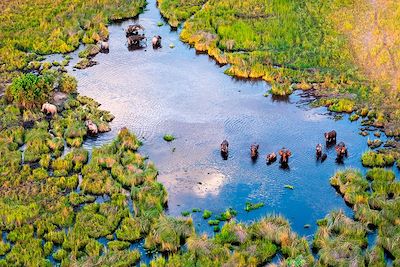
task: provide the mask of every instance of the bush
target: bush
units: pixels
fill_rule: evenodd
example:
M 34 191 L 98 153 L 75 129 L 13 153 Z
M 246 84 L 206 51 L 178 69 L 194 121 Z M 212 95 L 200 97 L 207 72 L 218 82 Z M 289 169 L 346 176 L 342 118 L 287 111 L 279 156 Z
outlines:
M 349 113 L 353 112 L 355 107 L 355 103 L 353 100 L 347 99 L 339 99 L 333 104 L 328 107 L 329 110 L 335 112 L 344 112 Z
M 362 156 L 361 161 L 362 159 L 362 164 L 367 167 L 380 167 L 391 166 L 394 164 L 395 160 L 393 156 L 394 155 L 388 154 L 380 153 L 373 151 L 366 151 Z
M 281 96 L 286 96 L 292 94 L 292 89 L 290 85 L 291 84 L 285 83 L 280 83 L 274 82 L 271 84 L 271 88 L 270 92 L 274 95 Z
M 77 86 L 77 80 L 72 76 L 67 74 L 63 74 L 60 80 L 60 91 L 68 94 L 76 92 Z
M 47 99 L 52 89 L 52 82 L 48 77 L 35 75 L 30 73 L 22 75 L 18 78 L 14 79 L 11 85 L 7 88 L 6 93 L 7 98 L 11 101 L 23 107 L 28 109 L 36 107 L 40 107 Z

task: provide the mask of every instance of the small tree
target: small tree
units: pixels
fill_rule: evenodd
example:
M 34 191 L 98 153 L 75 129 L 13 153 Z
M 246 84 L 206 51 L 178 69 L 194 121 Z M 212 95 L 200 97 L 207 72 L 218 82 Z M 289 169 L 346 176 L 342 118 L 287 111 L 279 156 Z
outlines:
M 6 92 L 6 96 L 8 100 L 16 104 L 21 106 L 26 109 L 30 109 L 32 108 L 39 107 L 48 99 L 50 91 L 52 90 L 52 82 L 50 78 L 46 76 L 40 76 L 29 73 L 21 76 L 13 80 L 12 84 L 7 88 Z

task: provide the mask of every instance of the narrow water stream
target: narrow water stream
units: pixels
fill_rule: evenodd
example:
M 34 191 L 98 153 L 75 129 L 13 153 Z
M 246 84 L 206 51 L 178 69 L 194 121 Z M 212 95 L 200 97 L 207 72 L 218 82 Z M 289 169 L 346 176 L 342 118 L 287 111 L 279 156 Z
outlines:
M 113 139 L 120 128 L 126 126 L 145 142 L 140 151 L 154 161 L 159 170 L 159 181 L 165 185 L 169 194 L 168 214 L 175 216 L 193 208 L 209 209 L 215 213 L 220 213 L 230 206 L 239 212 L 237 220 L 248 222 L 270 213 L 282 214 L 292 222 L 293 229 L 306 237 L 316 230 L 315 221 L 334 209 L 344 209 L 348 215 L 353 215 L 342 199 L 329 184 L 329 178 L 338 168 L 361 167 L 360 156 L 367 149 L 366 138 L 359 135 L 359 123 L 350 123 L 346 115 L 343 120 L 334 121 L 324 108 L 312 109 L 301 103 L 302 98 L 296 93 L 284 101 L 262 96 L 268 89 L 268 85 L 261 81 L 240 81 L 223 74 L 225 68 L 217 65 L 207 55 L 197 55 L 195 50 L 179 41 L 179 32 L 171 31 L 169 26 L 156 26 L 162 20 L 154 0 L 150 0 L 146 10 L 138 19 L 110 25 L 110 54 L 99 54 L 95 59 L 100 64 L 88 69 L 72 72 L 78 79 L 79 93 L 92 97 L 102 104 L 102 108 L 111 111 L 116 117 L 113 123 L 111 132 L 85 142 L 85 147 L 99 146 Z M 323 133 L 333 129 L 338 132 L 338 141 L 344 141 L 349 148 L 349 157 L 340 165 L 335 163 L 335 149 L 327 149 L 328 159 L 322 164 L 315 161 L 315 144 L 324 142 Z M 149 46 L 143 50 L 128 51 L 123 28 L 132 23 L 139 23 L 144 26 Z M 265 155 L 273 151 L 277 152 L 283 145 L 293 152 L 288 169 L 281 169 L 277 162 L 269 166 L 265 165 Z M 198 231 L 211 233 L 212 229 L 199 213 L 193 215 Z M 225 139 L 229 140 L 230 155 L 226 161 L 221 158 L 218 145 Z M 250 146 L 254 141 L 260 145 L 260 157 L 255 163 L 250 160 Z M 244 211 L 245 201 L 266 203 L 264 207 L 248 213 Z M 152 49 L 150 42 L 152 35 L 161 35 L 163 47 L 157 50 Z M 163 135 L 168 133 L 177 137 L 175 141 L 168 143 L 163 140 Z M 284 188 L 285 184 L 294 185 L 294 190 Z M 305 223 L 312 226 L 308 229 L 304 228 Z M 170 48 L 169 44 L 174 44 L 175 48 Z

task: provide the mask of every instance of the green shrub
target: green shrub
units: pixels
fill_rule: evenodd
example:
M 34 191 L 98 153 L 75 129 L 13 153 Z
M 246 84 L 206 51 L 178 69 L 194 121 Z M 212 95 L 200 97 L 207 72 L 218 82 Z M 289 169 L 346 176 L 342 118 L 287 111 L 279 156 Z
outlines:
M 353 100 L 347 99 L 339 99 L 333 104 L 328 107 L 328 108 L 330 111 L 339 112 L 343 112 L 350 113 L 354 111 L 355 107 L 355 103 Z
M 63 74 L 60 80 L 60 85 L 59 83 L 60 89 L 60 91 L 68 94 L 76 92 L 77 86 L 77 80 L 72 76 L 67 74 Z
M 362 164 L 367 167 L 380 167 L 391 166 L 394 164 L 395 160 L 393 156 L 394 155 L 388 154 L 380 153 L 373 151 L 368 151 L 364 153 L 363 154 L 361 160 L 362 160 Z
M 6 93 L 7 98 L 14 103 L 18 104 L 25 108 L 30 109 L 36 107 L 40 107 L 47 99 L 52 89 L 52 82 L 48 77 L 44 76 L 40 76 L 29 73 L 21 76 L 13 80 L 12 84 L 7 88 Z
M 274 94 L 272 95 L 282 96 L 286 96 L 292 94 L 292 90 L 291 86 L 287 83 L 277 83 L 275 82 L 271 84 L 271 88 L 270 93 Z

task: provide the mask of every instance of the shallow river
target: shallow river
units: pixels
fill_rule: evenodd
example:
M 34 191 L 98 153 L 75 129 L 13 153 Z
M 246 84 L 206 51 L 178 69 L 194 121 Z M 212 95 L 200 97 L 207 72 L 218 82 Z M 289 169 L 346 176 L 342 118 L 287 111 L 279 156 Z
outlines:
M 279 213 L 288 218 L 296 231 L 305 236 L 311 235 L 315 230 L 315 221 L 334 209 L 343 209 L 351 216 L 351 211 L 341 198 L 329 184 L 329 178 L 338 168 L 361 167 L 360 156 L 367 149 L 366 138 L 359 135 L 359 123 L 350 123 L 346 115 L 343 120 L 335 121 L 324 108 L 310 109 L 296 92 L 285 101 L 262 96 L 269 88 L 264 81 L 239 81 L 224 74 L 225 68 L 217 65 L 207 55 L 197 55 L 195 50 L 179 41 L 179 34 L 168 26 L 156 26 L 162 20 L 154 0 L 150 0 L 146 10 L 137 20 L 110 25 L 110 54 L 100 54 L 94 59 L 100 63 L 92 68 L 72 72 L 78 79 L 80 93 L 94 98 L 102 104 L 102 108 L 110 111 L 117 117 L 112 124 L 113 131 L 97 138 L 86 140 L 85 147 L 101 145 L 114 138 L 119 128 L 126 126 L 138 135 L 144 142 L 141 152 L 149 156 L 156 164 L 159 170 L 159 181 L 165 185 L 169 193 L 169 206 L 167 212 L 172 215 L 178 215 L 182 212 L 194 208 L 208 209 L 217 214 L 231 206 L 239 212 L 237 220 L 249 222 L 269 213 Z M 336 163 L 334 149 L 327 150 L 328 159 L 322 164 L 315 161 L 315 145 L 324 141 L 323 132 L 333 129 L 338 132 L 338 141 L 345 141 L 349 150 L 349 156 L 341 166 Z M 127 49 L 123 28 L 137 21 L 144 26 L 149 45 L 146 49 L 131 51 Z M 283 146 L 290 148 L 293 154 L 288 169 L 281 169 L 278 163 L 267 166 L 264 159 L 266 154 L 273 151 L 277 152 Z M 213 232 L 199 213 L 193 216 L 199 232 Z M 229 140 L 230 155 L 226 161 L 221 158 L 218 146 L 225 138 Z M 249 148 L 254 141 L 260 144 L 260 156 L 257 162 L 250 161 Z M 266 203 L 264 207 L 248 213 L 244 211 L 245 201 Z M 153 50 L 150 44 L 151 36 L 162 35 L 162 49 Z M 169 144 L 163 140 L 163 134 L 171 133 L 178 138 Z M 294 185 L 294 191 L 283 187 L 287 184 Z M 303 228 L 304 224 L 312 224 L 310 229 Z M 169 44 L 174 44 L 176 48 L 170 48 Z

